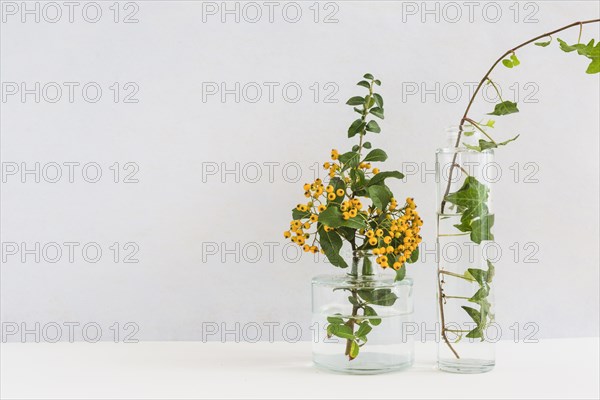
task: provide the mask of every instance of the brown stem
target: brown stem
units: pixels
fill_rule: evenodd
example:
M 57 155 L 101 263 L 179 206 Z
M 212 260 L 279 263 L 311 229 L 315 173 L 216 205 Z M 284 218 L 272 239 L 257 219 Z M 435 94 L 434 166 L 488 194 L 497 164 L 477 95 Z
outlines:
M 450 342 L 446 334 L 446 329 L 445 318 L 443 310 L 443 292 L 440 273 L 438 273 L 438 288 L 439 292 L 438 294 L 438 298 L 440 309 L 441 336 L 444 341 L 453 353 L 458 360 L 460 357 Z
M 454 148 L 459 147 L 464 123 L 467 120 L 468 114 L 475 99 L 479 91 L 494 69 L 504 58 L 519 49 L 531 43 L 543 38 L 570 28 L 576 26 L 580 26 L 580 30 L 584 24 L 587 24 L 600 22 L 600 19 L 592 19 L 594 20 L 578 21 L 570 24 L 558 29 L 542 34 L 524 42 L 513 48 L 508 50 L 504 53 L 495 61 L 481 80 L 472 95 L 467 106 L 459 125 L 459 130 L 456 142 Z M 443 214 L 446 203 L 445 197 L 448 195 L 451 185 L 451 178 L 454 166 L 456 162 L 457 155 L 455 152 L 450 170 L 449 179 L 441 205 L 441 213 Z

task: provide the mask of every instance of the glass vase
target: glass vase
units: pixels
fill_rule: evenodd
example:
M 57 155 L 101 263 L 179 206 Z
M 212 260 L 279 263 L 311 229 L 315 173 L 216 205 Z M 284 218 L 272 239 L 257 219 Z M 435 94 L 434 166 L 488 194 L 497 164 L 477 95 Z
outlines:
M 319 367 L 338 372 L 354 374 L 377 374 L 402 369 L 412 365 L 414 357 L 414 327 L 406 328 L 413 323 L 412 279 L 406 278 L 395 282 L 395 275 L 386 275 L 373 272 L 371 254 L 367 252 L 354 252 L 349 273 L 342 275 L 325 275 L 315 277 L 312 281 L 312 311 L 314 332 L 313 349 L 313 361 Z
M 494 266 L 488 255 L 493 238 L 494 211 L 492 201 L 492 182 L 497 179 L 498 168 L 495 163 L 493 150 L 476 151 L 463 148 L 444 148 L 438 150 L 436 156 L 436 180 L 438 188 L 437 205 L 437 261 L 439 334 L 438 347 L 438 368 L 444 371 L 459 373 L 479 373 L 491 370 L 495 364 L 495 342 L 499 333 L 494 322 L 494 293 L 493 288 Z

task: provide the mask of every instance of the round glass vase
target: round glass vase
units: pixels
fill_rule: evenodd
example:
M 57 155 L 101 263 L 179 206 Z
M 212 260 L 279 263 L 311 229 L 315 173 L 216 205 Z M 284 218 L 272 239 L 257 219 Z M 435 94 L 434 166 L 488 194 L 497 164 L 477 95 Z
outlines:
M 493 288 L 494 266 L 490 254 L 494 255 L 493 236 L 494 212 L 492 200 L 492 183 L 497 180 L 499 171 L 495 162 L 493 150 L 477 151 L 459 147 L 438 149 L 436 156 L 436 182 L 438 187 L 437 206 L 437 237 L 438 265 L 437 272 L 439 332 L 438 351 L 438 368 L 444 371 L 458 373 L 480 373 L 490 371 L 495 366 L 495 344 L 499 331 L 494 321 L 494 292 Z
M 406 278 L 395 282 L 395 275 L 378 274 L 373 271 L 372 254 L 365 252 L 354 252 L 350 272 L 344 275 L 328 275 L 316 276 L 312 281 L 312 324 L 315 334 L 313 340 L 313 360 L 316 366 L 332 371 L 353 374 L 375 374 L 398 370 L 411 366 L 414 358 L 414 327 L 406 328 L 413 323 L 412 279 Z

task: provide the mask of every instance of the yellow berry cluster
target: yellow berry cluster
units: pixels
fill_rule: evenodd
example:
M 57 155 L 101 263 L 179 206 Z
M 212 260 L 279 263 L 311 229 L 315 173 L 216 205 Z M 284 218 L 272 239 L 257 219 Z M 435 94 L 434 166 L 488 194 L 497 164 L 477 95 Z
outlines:
M 390 213 L 386 215 L 386 221 L 382 223 L 380 228 L 373 230 L 368 230 L 364 233 L 369 243 L 373 248 L 372 253 L 379 256 L 375 260 L 381 267 L 386 268 L 391 266 L 396 270 L 400 269 L 417 248 L 422 239 L 419 233 L 423 222 L 416 210 L 416 205 L 412 198 L 407 198 L 405 207 L 397 211 L 397 202 L 392 197 L 389 207 Z
M 407 198 L 405 205 L 399 208 L 397 200 L 392 197 L 385 210 L 380 210 L 371 205 L 365 210 L 361 201 L 343 188 L 337 188 L 332 185 L 325 186 L 320 178 L 311 183 L 305 183 L 303 187 L 305 197 L 310 200 L 306 203 L 297 204 L 293 214 L 295 219 L 290 222 L 290 229 L 284 232 L 284 237 L 299 245 L 306 252 L 319 253 L 317 228 L 319 221 L 319 214 L 325 211 L 328 207 L 338 207 L 344 220 L 359 217 L 358 221 L 368 224 L 369 228 L 357 230 L 356 237 L 365 239 L 362 244 L 357 244 L 359 249 L 370 250 L 377 256 L 376 261 L 383 268 L 393 267 L 397 271 L 409 260 L 421 241 L 420 230 L 423 222 L 416 211 L 416 204 L 412 198 Z M 333 162 L 327 162 L 322 166 L 329 171 L 330 178 L 337 177 L 347 183 L 351 181 L 349 177 L 344 175 L 341 163 L 335 162 L 339 157 L 338 151 L 334 149 L 330 152 Z M 357 167 L 375 175 L 380 172 L 376 167 L 371 170 L 371 164 L 363 161 Z M 322 224 L 323 229 L 327 232 L 336 231 L 337 229 Z

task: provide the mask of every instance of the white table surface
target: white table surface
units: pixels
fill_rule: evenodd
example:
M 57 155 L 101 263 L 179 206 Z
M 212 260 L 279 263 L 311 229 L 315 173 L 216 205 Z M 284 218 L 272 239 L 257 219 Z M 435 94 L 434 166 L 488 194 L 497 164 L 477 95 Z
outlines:
M 435 343 L 417 343 L 415 365 L 409 370 L 382 375 L 356 376 L 329 373 L 312 367 L 309 343 L 254 343 L 145 342 L 136 344 L 92 343 L 6 343 L 0 345 L 0 394 L 2 399 L 21 398 L 136 398 L 140 399 L 165 398 L 380 398 L 599 398 L 599 338 L 545 340 L 535 343 L 498 342 L 497 347 L 497 366 L 492 372 L 475 375 L 459 375 L 440 372 L 435 367 Z

